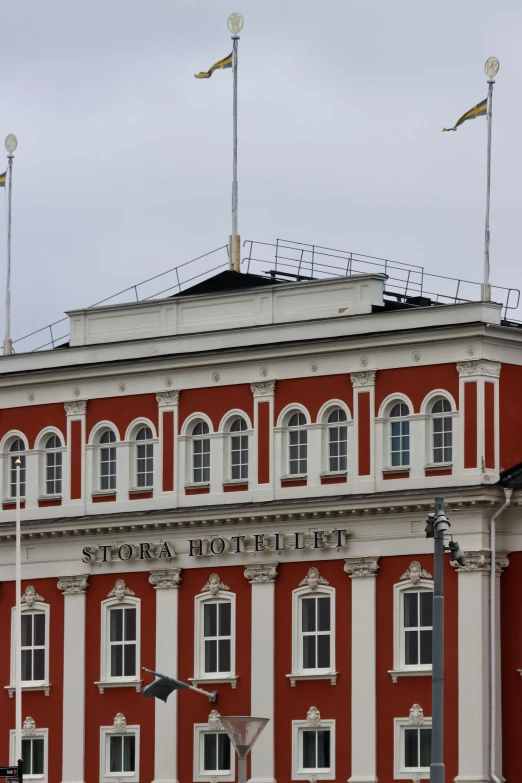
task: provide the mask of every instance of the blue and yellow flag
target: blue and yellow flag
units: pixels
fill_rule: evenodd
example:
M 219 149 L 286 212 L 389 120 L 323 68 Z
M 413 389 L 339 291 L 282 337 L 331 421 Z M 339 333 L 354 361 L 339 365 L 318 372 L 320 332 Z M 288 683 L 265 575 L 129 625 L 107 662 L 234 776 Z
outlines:
M 2 174 L 0 174 L 0 187 L 5 187 L 6 185 L 6 181 L 7 171 Z
M 456 131 L 459 126 L 465 121 L 470 119 L 474 119 L 480 116 L 485 116 L 487 113 L 487 98 L 465 113 L 457 122 L 454 127 L 448 128 L 443 128 L 443 132 L 448 131 Z
M 205 72 L 201 72 L 197 74 L 195 74 L 195 78 L 210 78 L 215 70 L 220 69 L 232 68 L 233 60 L 233 54 L 231 53 L 230 55 L 223 59 L 217 62 L 211 67 L 209 71 Z

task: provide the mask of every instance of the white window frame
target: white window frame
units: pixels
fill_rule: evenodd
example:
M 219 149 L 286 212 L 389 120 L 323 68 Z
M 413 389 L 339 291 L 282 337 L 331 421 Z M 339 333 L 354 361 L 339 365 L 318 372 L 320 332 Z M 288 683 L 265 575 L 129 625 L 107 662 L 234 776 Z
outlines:
M 101 645 L 100 678 L 99 686 L 137 685 L 141 683 L 140 675 L 141 669 L 140 653 L 141 649 L 141 599 L 124 595 L 123 599 L 113 598 L 103 600 L 101 606 Z M 110 671 L 111 658 L 110 631 L 110 610 L 116 608 L 128 608 L 133 606 L 136 610 L 136 670 L 134 676 L 126 676 L 112 677 Z
M 288 676 L 293 685 L 296 679 L 332 679 L 332 683 L 336 680 L 337 674 L 335 667 L 336 632 L 335 621 L 336 616 L 335 605 L 335 588 L 321 585 L 314 590 L 307 586 L 294 590 L 292 594 L 292 673 Z M 301 606 L 303 598 L 314 598 L 321 597 L 330 597 L 330 666 L 326 668 L 304 669 L 302 663 L 302 611 Z
M 43 774 L 29 774 L 24 770 L 23 780 L 32 780 L 41 783 L 47 783 L 48 779 L 48 728 L 34 728 L 34 734 L 32 731 L 31 736 L 24 736 L 22 730 L 22 740 L 33 739 L 44 739 L 44 769 Z M 16 730 L 10 730 L 9 754 L 10 756 L 10 765 L 15 766 L 18 761 L 16 758 Z
M 22 602 L 22 616 L 31 614 L 40 613 L 44 614 L 45 618 L 45 656 L 44 679 L 40 680 L 22 681 L 22 690 L 26 691 L 39 690 L 44 690 L 48 696 L 50 687 L 49 678 L 50 636 L 50 605 L 41 601 L 36 601 L 30 606 Z M 15 690 L 16 682 L 15 672 L 16 664 L 15 657 L 16 653 L 15 638 L 16 607 L 12 607 L 11 614 L 11 651 L 10 682 L 9 691 Z
M 394 670 L 391 676 L 406 675 L 412 676 L 432 673 L 432 664 L 405 665 L 405 639 L 404 616 L 404 594 L 410 592 L 433 592 L 434 582 L 425 578 L 422 578 L 414 584 L 411 580 L 407 580 L 394 585 Z
M 410 402 L 398 397 L 389 402 L 387 408 L 385 432 L 386 442 L 386 470 L 394 472 L 405 472 L 410 470 L 412 454 L 412 425 L 412 407 Z M 409 463 L 406 465 L 392 465 L 392 424 L 397 422 L 408 422 L 409 454 Z M 408 415 L 397 417 L 391 417 L 391 412 L 396 405 L 405 405 L 408 409 Z M 401 438 L 404 437 L 401 432 Z M 398 453 L 402 454 L 402 450 Z
M 193 763 L 193 779 L 194 783 L 209 783 L 214 780 L 218 780 L 221 783 L 234 783 L 236 774 L 236 753 L 231 743 L 231 752 L 230 756 L 231 764 L 231 768 L 228 774 L 221 772 L 207 772 L 203 771 L 203 736 L 206 734 L 227 734 L 223 729 L 210 728 L 208 723 L 194 724 Z
M 159 470 L 158 439 L 156 429 L 154 425 L 150 420 L 144 419 L 140 419 L 132 422 L 127 429 L 125 438 L 125 442 L 129 447 L 129 489 L 130 493 L 153 492 L 158 485 Z M 152 450 L 153 466 L 152 475 L 152 485 L 144 486 L 138 486 L 137 479 L 137 463 L 138 445 L 152 444 Z M 136 437 L 139 431 L 145 427 L 150 428 L 153 437 L 149 440 L 137 441 Z M 110 494 L 115 494 L 113 490 Z M 117 478 L 117 487 L 118 485 L 118 476 Z
M 194 681 L 221 682 L 233 681 L 233 688 L 237 680 L 236 673 L 236 647 L 237 641 L 236 618 L 236 593 L 220 590 L 214 594 L 208 591 L 195 596 L 195 625 L 194 664 Z M 230 602 L 231 608 L 231 651 L 230 662 L 231 668 L 230 672 L 205 673 L 205 652 L 203 632 L 204 628 L 204 606 L 209 603 L 222 602 Z
M 311 776 L 314 775 L 321 781 L 330 780 L 336 780 L 336 775 L 335 771 L 336 765 L 336 720 L 325 720 L 321 719 L 319 725 L 311 725 L 308 720 L 292 720 L 292 780 L 301 781 L 299 780 L 309 781 Z M 330 757 L 331 765 L 329 771 L 319 770 L 303 770 L 301 762 L 302 756 L 302 732 L 307 731 L 330 730 Z
M 64 436 L 58 429 L 51 427 L 39 434 L 36 440 L 36 451 L 39 461 L 39 498 L 44 499 L 61 499 L 64 495 L 66 480 L 66 469 L 67 449 Z M 57 454 L 60 453 L 62 457 L 62 488 L 60 493 L 47 493 L 47 455 L 51 453 Z M 46 441 L 53 436 L 57 437 L 60 441 L 62 445 L 58 448 L 46 449 Z
M 209 486 L 212 467 L 212 454 L 211 429 L 208 423 L 205 419 L 199 419 L 192 422 L 190 430 L 190 484 L 196 486 Z M 196 469 L 203 472 L 206 467 L 202 465 L 197 469 L 195 465 L 195 456 L 196 458 L 195 446 L 196 442 L 203 442 L 208 440 L 208 452 L 202 450 L 201 455 L 208 453 L 209 462 L 208 469 L 208 479 L 204 479 L 196 480 L 195 475 Z M 207 432 L 200 434 L 194 434 L 194 430 L 199 425 L 205 425 L 207 428 Z
M 394 718 L 394 779 L 411 781 L 416 772 L 419 774 L 421 780 L 430 780 L 430 767 L 405 768 L 405 756 L 404 737 L 405 729 L 432 729 L 432 719 L 424 717 L 421 724 L 413 724 L 410 718 Z
M 118 480 L 118 437 L 116 432 L 110 427 L 105 427 L 97 434 L 96 445 L 95 468 L 95 492 L 103 494 L 115 494 L 117 490 Z M 103 489 L 101 486 L 102 480 L 101 470 L 102 460 L 102 450 L 114 449 L 116 470 L 115 477 L 115 487 Z M 106 432 L 111 432 L 115 438 L 114 442 L 102 443 L 101 439 Z
M 114 726 L 100 726 L 100 783 L 113 783 L 116 781 L 124 781 L 127 783 L 139 783 L 140 757 L 140 725 L 127 725 L 124 731 L 117 731 Z M 113 772 L 109 772 L 110 762 L 110 736 L 124 736 L 134 735 L 135 739 L 135 773 Z
M 1 454 L 3 461 L 3 503 L 15 504 L 17 495 L 12 496 L 10 493 L 11 489 L 11 458 L 14 454 L 25 457 L 25 489 L 27 493 L 27 488 L 29 464 L 28 458 L 31 452 L 28 447 L 27 439 L 24 434 L 18 431 L 11 431 L 4 436 L 1 445 Z M 24 445 L 24 451 L 11 453 L 10 448 L 16 439 L 20 439 Z M 21 494 L 21 500 L 23 503 L 26 499 L 25 494 Z
M 346 404 L 341 400 L 330 400 L 320 409 L 317 419 L 321 426 L 321 476 L 345 476 L 350 472 L 351 466 L 351 460 L 350 449 L 352 444 L 350 432 L 353 426 L 353 422 L 350 411 Z M 346 427 L 347 433 L 347 468 L 343 470 L 335 471 L 330 470 L 330 457 L 329 453 L 330 439 L 330 428 L 339 426 Z M 346 421 L 337 423 L 329 423 L 327 418 L 337 409 L 342 410 L 346 415 Z
M 226 438 L 227 458 L 226 462 L 228 481 L 231 483 L 248 483 L 250 470 L 250 445 L 249 424 L 245 417 L 238 414 L 230 419 Z M 233 469 L 232 458 L 232 445 L 234 437 L 240 439 L 246 438 L 247 447 L 246 448 L 246 459 L 247 477 L 232 477 Z M 231 430 L 232 424 L 241 419 L 246 426 L 245 429 L 234 431 Z M 242 467 L 245 463 L 240 462 L 239 467 Z M 240 454 L 245 450 L 240 447 Z
M 434 467 L 443 468 L 448 466 L 452 466 L 454 460 L 455 442 L 455 433 L 454 416 L 455 412 L 451 400 L 442 395 L 438 395 L 430 400 L 429 405 L 429 422 L 428 465 Z M 451 449 L 452 455 L 451 460 L 435 461 L 435 447 L 434 442 L 435 438 L 434 423 L 437 419 L 442 420 L 449 419 L 451 423 L 452 443 Z M 442 413 L 433 413 L 433 408 L 435 404 L 443 400 L 450 404 L 450 411 Z

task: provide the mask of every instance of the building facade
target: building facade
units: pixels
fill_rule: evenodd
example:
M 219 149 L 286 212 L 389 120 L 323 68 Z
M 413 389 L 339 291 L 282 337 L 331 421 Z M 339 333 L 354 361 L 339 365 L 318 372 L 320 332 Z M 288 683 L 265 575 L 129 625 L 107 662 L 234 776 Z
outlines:
M 271 719 L 249 757 L 249 777 L 256 783 L 325 780 L 371 783 L 430 779 L 433 543 L 425 538 L 425 522 L 436 496 L 444 496 L 452 529 L 468 559 L 464 568 L 445 563 L 445 757 L 447 780 L 478 783 L 497 777 L 515 783 L 522 765 L 517 708 L 522 687 L 522 518 L 512 469 L 522 461 L 520 390 L 522 383 L 522 329 L 503 320 L 500 304 L 477 302 L 435 305 L 428 300 L 390 302 L 382 274 L 293 283 L 228 272 L 169 299 L 70 312 L 71 341 L 61 349 L 2 357 L 0 361 L 0 623 L 4 630 L 0 661 L 4 690 L 0 721 L 0 760 L 13 763 L 15 714 L 12 627 L 14 607 L 16 460 L 21 459 L 23 751 L 28 777 L 46 783 L 183 783 L 237 780 L 237 765 L 220 721 L 220 715 L 253 715 Z M 219 693 L 216 704 L 186 689 L 162 701 L 142 698 L 141 689 L 152 679 L 142 666 Z M 493 578 L 490 521 L 505 501 L 505 488 L 515 486 L 510 505 L 498 518 Z M 496 612 L 490 613 L 491 578 L 496 584 Z

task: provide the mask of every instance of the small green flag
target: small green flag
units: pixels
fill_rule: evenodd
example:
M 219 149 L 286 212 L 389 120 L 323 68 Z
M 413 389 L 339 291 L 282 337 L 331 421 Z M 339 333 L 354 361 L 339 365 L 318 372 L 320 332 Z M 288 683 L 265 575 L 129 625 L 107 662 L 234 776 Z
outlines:
M 201 72 L 197 74 L 195 74 L 195 78 L 210 78 L 215 70 L 220 69 L 232 68 L 233 58 L 232 52 L 230 55 L 223 59 L 217 62 L 211 67 L 209 71 L 205 72 Z
M 454 127 L 448 128 L 443 128 L 443 132 L 448 131 L 456 131 L 459 126 L 465 121 L 470 119 L 474 119 L 480 116 L 485 116 L 487 113 L 487 98 L 465 113 L 457 122 Z

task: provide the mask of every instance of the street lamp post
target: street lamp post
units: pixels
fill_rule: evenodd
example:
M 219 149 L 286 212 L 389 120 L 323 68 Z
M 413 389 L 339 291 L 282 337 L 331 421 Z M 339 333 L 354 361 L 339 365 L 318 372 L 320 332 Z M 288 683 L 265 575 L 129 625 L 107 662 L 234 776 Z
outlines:
M 238 783 L 246 783 L 247 777 L 247 756 L 253 745 L 266 725 L 269 719 L 263 718 L 256 718 L 248 716 L 220 716 L 220 720 L 230 739 L 238 755 Z
M 435 497 L 434 513 L 429 514 L 426 529 L 426 536 L 434 539 L 434 580 L 433 603 L 432 677 L 432 731 L 430 777 L 430 783 L 445 783 L 445 770 L 443 758 L 444 699 L 444 551 L 451 551 L 451 561 L 455 561 L 462 565 L 466 563 L 464 556 L 457 542 L 451 540 L 447 548 L 444 540 L 450 527 L 450 522 L 445 512 L 444 497 Z

